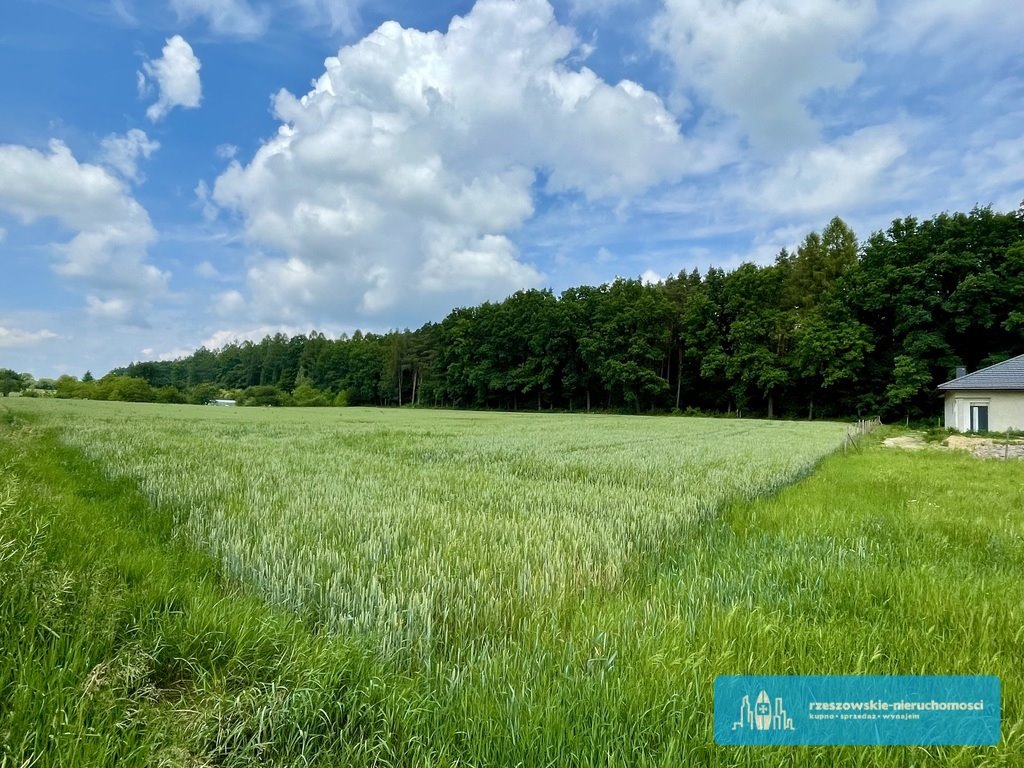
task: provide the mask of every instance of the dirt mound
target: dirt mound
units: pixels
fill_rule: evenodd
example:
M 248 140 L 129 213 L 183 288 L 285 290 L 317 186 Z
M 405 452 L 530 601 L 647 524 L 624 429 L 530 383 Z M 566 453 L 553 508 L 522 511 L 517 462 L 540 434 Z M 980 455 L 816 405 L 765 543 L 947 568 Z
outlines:
M 1024 443 L 1018 442 L 1010 442 L 1009 446 L 997 439 L 959 435 L 952 435 L 945 439 L 941 445 L 926 443 L 922 434 L 918 433 L 886 438 L 883 442 L 884 447 L 898 448 L 906 450 L 921 450 L 927 448 L 942 450 L 964 450 L 979 458 L 1013 458 L 1024 459 Z
M 992 440 L 987 438 L 972 437 L 960 435 L 952 435 L 942 442 L 949 448 L 959 450 L 968 450 L 972 451 L 980 447 L 992 445 Z
M 974 437 L 959 435 L 952 435 L 943 442 L 949 448 L 955 450 L 966 450 L 980 458 L 1024 458 L 1024 444 L 1012 442 L 1008 445 L 1003 441 L 980 437 Z

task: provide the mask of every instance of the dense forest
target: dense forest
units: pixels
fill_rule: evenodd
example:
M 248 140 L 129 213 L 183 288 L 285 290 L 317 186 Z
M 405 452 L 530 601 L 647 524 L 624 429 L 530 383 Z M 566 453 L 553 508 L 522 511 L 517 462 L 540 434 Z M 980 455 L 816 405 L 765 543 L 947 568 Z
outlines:
M 200 349 L 187 358 L 169 362 L 136 362 L 99 379 L 63 377 L 54 384 L 57 396 L 200 403 L 227 396 L 252 405 L 419 405 L 469 408 L 711 412 L 810 418 L 879 415 L 886 419 L 930 416 L 940 411 L 936 388 L 962 364 L 973 370 L 1024 352 L 1024 213 L 977 208 L 968 213 L 942 214 L 929 220 L 901 219 L 861 244 L 845 222 L 836 217 L 819 233 L 810 233 L 794 253 L 783 250 L 770 266 L 744 263 L 733 271 L 682 272 L 655 285 L 632 279 L 570 289 L 557 296 L 548 290 L 521 291 L 500 302 L 456 309 L 441 321 L 412 330 L 329 339 L 319 333 L 232 344 L 218 350 Z

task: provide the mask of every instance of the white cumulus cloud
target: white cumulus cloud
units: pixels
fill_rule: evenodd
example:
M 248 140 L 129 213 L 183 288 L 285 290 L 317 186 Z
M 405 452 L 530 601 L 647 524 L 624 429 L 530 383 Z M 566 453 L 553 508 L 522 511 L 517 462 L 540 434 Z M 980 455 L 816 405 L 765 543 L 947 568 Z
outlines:
M 864 65 L 850 55 L 848 49 L 863 37 L 876 17 L 874 0 L 665 0 L 664 10 L 654 22 L 653 42 L 674 62 L 681 92 L 698 94 L 723 114 L 735 117 L 750 140 L 763 151 L 776 152 L 816 142 L 819 128 L 807 109 L 807 99 L 825 89 L 847 89 L 861 73 Z
M 178 34 L 167 40 L 160 58 L 143 62 L 143 72 L 138 73 L 139 77 L 140 91 L 144 92 L 151 81 L 155 82 L 158 92 L 158 100 L 147 109 L 146 115 L 153 123 L 162 120 L 174 107 L 197 108 L 200 104 L 202 93 L 199 73 L 201 65 L 188 42 Z
M 239 312 L 245 305 L 245 300 L 242 294 L 236 290 L 229 290 L 218 294 L 215 298 L 215 311 L 222 316 L 232 316 Z
M 643 283 L 649 285 L 654 285 L 663 282 L 665 278 L 657 272 L 648 268 L 641 274 L 640 278 Z
M 580 45 L 573 31 L 559 24 L 546 0 L 481 0 L 466 16 L 454 18 L 446 32 L 422 32 L 389 22 L 329 60 L 312 90 L 299 98 L 283 90 L 274 101 L 281 126 L 246 165 L 235 161 L 214 185 L 213 201 L 240 214 L 248 240 L 271 255 L 254 260 L 247 277 L 253 304 L 275 322 L 291 322 L 308 317 L 311 310 L 371 314 L 421 301 L 434 312 L 456 301 L 477 301 L 543 282 L 538 268 L 523 261 L 512 240 L 513 233 L 533 215 L 536 188 L 614 202 L 639 193 L 705 162 L 680 133 L 677 123 L 656 95 L 631 82 L 605 83 L 590 69 L 569 63 Z
M 94 293 L 108 299 L 115 297 L 127 302 L 141 301 L 164 291 L 169 275 L 148 262 L 147 250 L 157 237 L 147 212 L 130 194 L 123 181 L 101 166 L 79 163 L 62 142 L 53 140 L 47 153 L 19 145 L 0 145 L 0 177 L 5 181 L 0 187 L 0 209 L 7 210 L 27 224 L 42 219 L 53 219 L 76 233 L 70 240 L 53 246 L 59 258 L 54 268 L 59 274 L 78 279 Z
M 239 344 L 247 341 L 258 342 L 266 337 L 281 333 L 289 336 L 293 336 L 309 332 L 309 329 L 298 326 L 278 325 L 263 325 L 263 326 L 233 329 L 220 329 L 213 332 L 201 341 L 197 346 L 212 350 L 220 349 L 230 344 Z M 195 347 L 178 356 L 183 356 L 193 353 Z
M 159 142 L 150 139 L 144 131 L 137 129 L 132 129 L 123 135 L 111 134 L 101 141 L 101 162 L 116 171 L 124 178 L 131 181 L 137 181 L 141 179 L 138 169 L 139 158 L 148 159 L 160 146 Z
M 746 199 L 756 207 L 782 214 L 829 213 L 835 214 L 900 197 L 904 192 L 895 174 L 897 161 L 907 152 L 907 144 L 898 126 L 878 126 L 859 130 L 832 143 L 794 151 L 777 165 L 767 170 L 747 192 Z
M 127 319 L 133 310 L 133 305 L 125 299 L 116 297 L 105 300 L 93 295 L 88 295 L 86 301 L 86 311 L 92 317 L 106 320 L 121 321 Z

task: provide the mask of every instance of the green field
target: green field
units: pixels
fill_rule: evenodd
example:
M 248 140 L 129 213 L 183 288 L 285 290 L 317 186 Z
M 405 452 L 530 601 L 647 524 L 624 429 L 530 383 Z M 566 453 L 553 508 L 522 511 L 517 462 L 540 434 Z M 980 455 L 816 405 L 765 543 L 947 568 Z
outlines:
M 980 462 L 959 454 L 891 452 L 869 438 L 862 450 L 836 454 L 847 427 L 828 423 L 354 409 L 237 409 L 18 399 L 0 404 L 0 583 L 4 597 L 0 628 L 0 765 L 96 765 L 1008 765 L 1024 764 L 1019 699 L 1024 632 L 1024 488 L 1020 463 Z M 1003 679 L 1003 745 L 985 749 L 727 749 L 713 744 L 711 687 L 716 674 L 997 674 Z

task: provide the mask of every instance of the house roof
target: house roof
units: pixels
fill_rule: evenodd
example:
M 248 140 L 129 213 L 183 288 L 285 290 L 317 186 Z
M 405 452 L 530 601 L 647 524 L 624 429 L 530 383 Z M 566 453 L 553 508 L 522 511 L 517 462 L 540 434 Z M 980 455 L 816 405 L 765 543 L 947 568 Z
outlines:
M 938 389 L 943 390 L 1024 390 L 1024 354 L 999 363 L 939 385 Z

